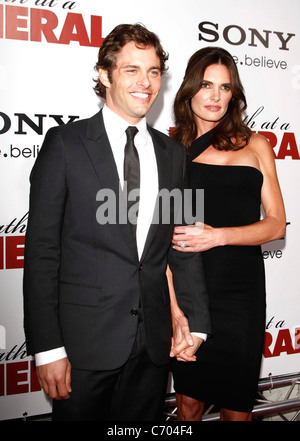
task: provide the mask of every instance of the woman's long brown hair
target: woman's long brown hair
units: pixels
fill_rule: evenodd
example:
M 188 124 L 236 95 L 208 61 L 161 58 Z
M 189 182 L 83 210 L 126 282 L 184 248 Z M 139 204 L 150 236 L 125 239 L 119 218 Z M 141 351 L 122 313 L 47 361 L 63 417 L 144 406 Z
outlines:
M 212 145 L 219 150 L 237 150 L 242 148 L 248 144 L 251 133 L 251 129 L 242 121 L 242 113 L 246 110 L 247 104 L 243 89 L 235 62 L 232 56 L 224 49 L 217 47 L 207 47 L 196 52 L 190 59 L 187 66 L 184 79 L 176 95 L 174 103 L 174 110 L 175 128 L 169 133 L 173 138 L 181 142 L 188 148 L 197 136 L 197 128 L 193 112 L 191 106 L 191 100 L 199 90 L 203 82 L 204 74 L 207 67 L 213 64 L 221 64 L 226 66 L 229 71 L 231 82 L 232 97 L 226 113 L 213 132 L 213 138 Z

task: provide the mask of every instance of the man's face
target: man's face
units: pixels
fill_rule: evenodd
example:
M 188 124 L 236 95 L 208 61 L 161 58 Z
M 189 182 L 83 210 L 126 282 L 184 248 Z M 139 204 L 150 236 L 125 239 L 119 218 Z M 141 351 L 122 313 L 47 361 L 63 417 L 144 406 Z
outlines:
M 160 60 L 153 46 L 149 46 L 144 48 L 137 48 L 134 42 L 130 42 L 123 47 L 117 57 L 117 62 L 112 74 L 112 83 L 108 80 L 107 71 L 99 69 L 99 78 L 106 88 L 106 105 L 113 111 L 131 124 L 136 124 L 147 114 L 158 95 L 161 85 Z

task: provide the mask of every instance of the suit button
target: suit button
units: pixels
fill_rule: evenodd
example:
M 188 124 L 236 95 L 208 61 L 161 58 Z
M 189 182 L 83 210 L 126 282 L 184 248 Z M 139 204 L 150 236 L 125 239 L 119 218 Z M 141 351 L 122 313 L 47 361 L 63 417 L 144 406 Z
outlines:
M 143 265 L 141 263 L 138 268 L 139 272 L 140 271 L 143 269 Z
M 137 316 L 138 314 L 138 310 L 134 308 L 130 311 L 130 314 L 133 316 Z

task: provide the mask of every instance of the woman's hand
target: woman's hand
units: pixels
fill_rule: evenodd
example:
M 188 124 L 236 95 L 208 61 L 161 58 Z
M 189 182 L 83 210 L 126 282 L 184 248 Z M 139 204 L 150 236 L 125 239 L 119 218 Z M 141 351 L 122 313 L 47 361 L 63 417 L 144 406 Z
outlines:
M 172 316 L 173 331 L 172 346 L 170 354 L 170 358 L 176 357 L 177 361 L 189 362 L 193 362 L 197 360 L 195 354 L 199 348 L 203 341 L 203 339 L 197 336 L 190 334 L 188 322 L 187 318 L 182 314 L 177 314 L 176 316 Z
M 173 240 L 172 240 L 174 249 L 184 252 L 199 252 L 208 250 L 216 246 L 221 245 L 221 229 L 217 229 L 205 224 L 196 221 L 195 225 L 175 227 L 174 231 Z
M 189 329 L 188 321 L 186 317 L 181 312 L 176 315 L 172 314 L 172 322 L 173 330 L 172 345 L 170 355 L 171 358 L 175 357 L 182 361 L 195 361 L 196 359 L 193 353 L 190 355 L 185 354 L 186 349 L 190 348 L 194 345 L 194 341 Z
M 172 324 L 173 329 L 170 356 L 172 358 L 176 357 L 178 361 L 192 362 L 197 360 L 195 354 L 198 349 L 204 340 L 201 337 L 201 335 L 194 335 L 190 333 L 189 323 L 187 318 L 179 307 L 176 296 L 173 283 L 173 276 L 168 265 L 166 272 L 168 282 L 170 297 Z

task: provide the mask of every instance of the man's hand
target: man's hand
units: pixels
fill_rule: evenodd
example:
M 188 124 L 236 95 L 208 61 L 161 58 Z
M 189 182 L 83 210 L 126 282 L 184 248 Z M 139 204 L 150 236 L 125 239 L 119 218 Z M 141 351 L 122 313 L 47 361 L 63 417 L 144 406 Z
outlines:
M 188 347 L 188 348 L 183 350 L 179 353 L 176 356 L 177 360 L 185 362 L 196 361 L 196 357 L 195 354 L 203 342 L 204 340 L 198 336 L 192 335 L 192 336 L 194 343 L 193 345 Z
M 71 366 L 67 357 L 59 360 L 43 365 L 37 367 L 36 370 L 39 382 L 44 391 L 50 398 L 58 400 L 65 399 L 69 399 L 71 391 Z
M 204 340 L 196 336 L 191 336 L 190 332 L 187 318 L 182 314 L 178 315 L 172 317 L 173 325 L 173 331 L 172 346 L 170 354 L 170 357 L 176 357 L 178 361 L 190 361 L 188 362 L 196 361 L 196 357 L 195 354 L 198 349 L 203 341 Z

